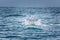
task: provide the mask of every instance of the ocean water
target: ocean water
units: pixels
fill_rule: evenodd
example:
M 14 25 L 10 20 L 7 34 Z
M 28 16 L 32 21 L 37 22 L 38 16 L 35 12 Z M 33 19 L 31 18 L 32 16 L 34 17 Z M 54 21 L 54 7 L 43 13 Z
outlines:
M 0 40 L 60 40 L 60 7 L 46 7 L 48 8 L 44 7 L 46 8 L 31 7 L 0 7 Z M 36 22 L 36 20 L 37 20 L 37 21 Z

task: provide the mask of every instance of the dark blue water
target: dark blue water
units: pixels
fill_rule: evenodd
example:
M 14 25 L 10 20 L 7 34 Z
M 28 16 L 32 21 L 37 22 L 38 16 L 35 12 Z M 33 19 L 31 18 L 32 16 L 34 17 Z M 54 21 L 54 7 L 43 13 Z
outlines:
M 25 7 L 25 8 L 21 7 L 19 8 L 19 7 L 0 7 L 0 40 L 60 40 L 60 7 L 47 7 L 47 8 L 32 8 L 32 7 Z M 39 21 L 39 23 L 34 24 L 33 22 L 30 23 L 28 22 L 28 24 L 27 24 L 27 20 L 25 24 L 25 19 L 31 19 L 31 20 L 35 20 L 38 19 L 42 21 Z M 40 23 L 40 25 L 36 25 L 36 24 L 39 24 Z M 26 24 L 27 24 L 27 25 Z

